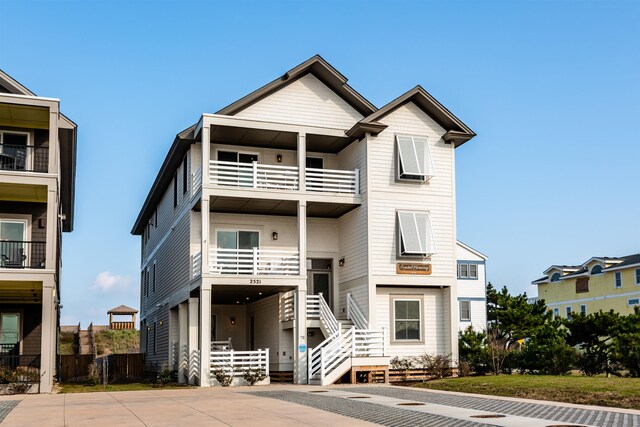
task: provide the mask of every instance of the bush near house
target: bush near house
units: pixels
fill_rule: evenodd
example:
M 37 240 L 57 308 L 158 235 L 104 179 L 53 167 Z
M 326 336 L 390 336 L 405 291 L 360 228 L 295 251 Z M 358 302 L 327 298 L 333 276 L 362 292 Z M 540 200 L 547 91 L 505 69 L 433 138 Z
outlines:
M 505 288 L 498 292 L 490 283 L 487 288 L 487 311 L 488 327 L 486 332 L 476 332 L 469 328 L 459 334 L 459 358 L 466 371 L 480 376 L 490 372 L 495 375 L 509 374 L 513 372 L 542 375 L 563 375 L 576 368 L 589 377 L 603 373 L 619 376 L 640 377 L 640 309 L 636 308 L 633 314 L 623 316 L 612 311 L 594 313 L 587 315 L 573 313 L 569 319 L 554 318 L 541 299 L 529 305 L 526 294 L 511 296 Z

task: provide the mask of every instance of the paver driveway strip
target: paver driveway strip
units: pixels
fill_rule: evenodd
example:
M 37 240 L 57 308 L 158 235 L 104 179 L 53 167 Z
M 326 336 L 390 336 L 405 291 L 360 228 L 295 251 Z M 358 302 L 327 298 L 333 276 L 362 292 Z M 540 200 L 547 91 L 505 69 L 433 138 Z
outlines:
M 598 407 L 580 407 L 579 405 L 559 404 L 542 402 L 538 403 L 529 400 L 496 398 L 491 396 L 467 395 L 459 393 L 451 393 L 429 390 L 389 386 L 361 386 L 342 388 L 341 390 L 374 395 L 390 397 L 426 403 L 436 404 L 525 417 L 535 418 L 573 424 L 608 427 L 640 427 L 640 411 Z

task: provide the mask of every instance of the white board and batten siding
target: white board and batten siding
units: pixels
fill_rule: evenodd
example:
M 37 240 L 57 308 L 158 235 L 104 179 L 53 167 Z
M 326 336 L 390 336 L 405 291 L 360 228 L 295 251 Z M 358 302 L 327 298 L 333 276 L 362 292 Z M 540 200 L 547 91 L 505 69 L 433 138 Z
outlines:
M 169 333 L 162 328 L 169 330 L 169 307 L 157 307 L 156 305 L 165 302 L 176 291 L 183 288 L 191 279 L 190 265 L 190 217 L 191 185 L 187 182 L 187 192 L 183 194 L 183 163 L 181 162 L 176 172 L 177 184 L 177 206 L 174 208 L 173 195 L 173 181 L 169 184 L 157 206 L 157 224 L 154 217 L 154 224 L 150 228 L 149 241 L 143 245 L 141 268 L 149 271 L 149 287 L 147 296 L 141 291 L 141 320 L 152 330 L 143 332 L 141 336 L 141 348 L 145 350 L 145 333 L 153 333 L 155 323 L 156 337 L 150 337 L 152 343 L 155 338 L 155 353 L 151 344 L 146 356 L 147 363 L 160 366 L 168 361 L 169 353 Z M 191 175 L 190 156 L 187 154 L 187 176 L 189 180 Z M 155 292 L 153 281 L 153 273 L 155 263 Z
M 349 129 L 358 121 L 364 117 L 323 83 L 310 73 L 289 84 L 283 88 L 239 112 L 235 116 L 248 119 L 340 129 Z
M 437 253 L 431 256 L 432 275 L 419 277 L 424 283 L 453 285 L 455 262 L 455 233 L 454 148 L 452 144 L 445 143 L 440 137 L 445 133 L 444 129 L 413 103 L 408 103 L 389 114 L 383 121 L 389 126 L 376 137 L 372 137 L 368 145 L 369 169 L 376 172 L 369 176 L 369 198 L 371 217 L 369 227 L 371 235 L 370 241 L 371 273 L 378 280 L 384 281 L 384 277 L 396 278 L 397 241 L 396 210 L 429 212 L 436 245 Z M 396 142 L 395 138 L 397 134 L 427 137 L 436 175 L 426 183 L 400 181 L 396 180 Z M 408 282 L 415 282 L 415 278 L 409 279 L 405 277 Z

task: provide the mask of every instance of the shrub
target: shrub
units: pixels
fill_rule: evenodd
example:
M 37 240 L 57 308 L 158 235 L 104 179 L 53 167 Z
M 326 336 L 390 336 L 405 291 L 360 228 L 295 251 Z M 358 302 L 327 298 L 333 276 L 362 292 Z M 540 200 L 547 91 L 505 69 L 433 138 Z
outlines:
M 465 364 L 469 369 L 468 376 L 472 373 L 479 375 L 485 374 L 491 370 L 491 363 L 489 353 L 487 347 L 487 335 L 483 332 L 475 332 L 471 326 L 459 333 L 459 342 L 458 342 L 460 365 Z
M 227 369 L 222 367 L 218 367 L 212 371 L 215 378 L 222 387 L 227 387 L 231 385 L 233 381 L 234 375 L 233 368 Z
M 463 377 L 470 376 L 473 372 L 470 364 L 466 362 L 461 360 L 458 364 L 458 375 L 459 377 Z
M 395 356 L 390 362 L 391 369 L 403 371 L 405 380 L 408 380 L 409 376 L 410 370 L 415 367 L 415 359 L 412 357 L 405 357 Z
M 451 370 L 452 366 L 451 359 L 451 355 L 431 355 L 424 353 L 415 359 L 417 366 L 425 370 L 430 377 L 438 378 L 439 379 L 451 376 Z
M 102 371 L 96 362 L 97 361 L 93 361 L 88 367 L 87 377 L 92 384 L 97 385 L 102 383 Z
M 14 383 L 18 381 L 18 377 L 15 371 L 5 367 L 0 367 L 0 384 L 7 384 Z
M 172 371 L 168 368 L 167 364 L 163 365 L 161 370 L 159 371 L 157 376 L 157 380 L 160 385 L 164 386 L 168 384 L 172 381 Z
M 259 382 L 264 380 L 267 376 L 265 370 L 260 368 L 256 369 L 248 368 L 244 370 L 242 375 L 244 380 L 251 386 L 252 386 Z

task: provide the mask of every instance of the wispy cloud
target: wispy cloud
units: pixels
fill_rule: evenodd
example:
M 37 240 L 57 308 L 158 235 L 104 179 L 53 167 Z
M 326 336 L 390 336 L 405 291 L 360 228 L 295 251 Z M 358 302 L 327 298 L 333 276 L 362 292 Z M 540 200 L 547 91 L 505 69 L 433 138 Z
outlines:
M 128 290 L 133 283 L 132 277 L 130 276 L 116 274 L 106 271 L 98 274 L 94 280 L 91 289 L 102 293 L 110 293 L 120 291 Z

